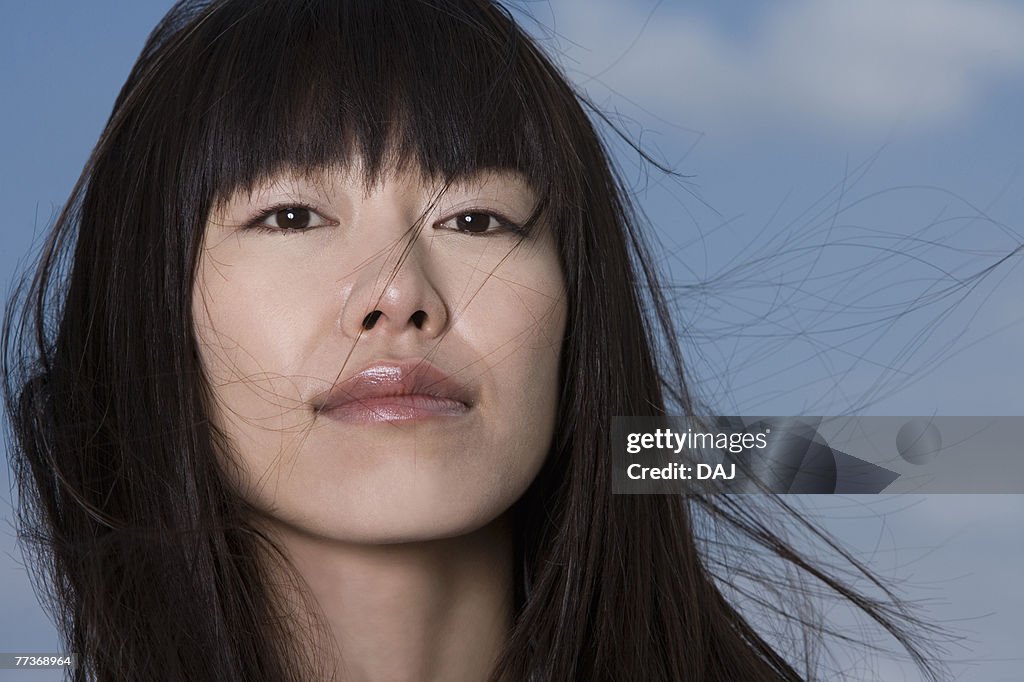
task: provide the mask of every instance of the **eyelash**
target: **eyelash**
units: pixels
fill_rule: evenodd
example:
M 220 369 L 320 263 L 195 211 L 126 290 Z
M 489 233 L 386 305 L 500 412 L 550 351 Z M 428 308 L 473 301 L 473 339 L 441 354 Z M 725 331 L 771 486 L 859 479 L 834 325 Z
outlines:
M 277 213 L 287 209 L 303 209 L 323 219 L 328 220 L 314 208 L 301 202 L 294 202 L 275 205 L 263 211 L 245 225 L 244 229 L 264 233 L 285 234 L 306 232 L 322 225 L 313 225 L 302 228 L 284 228 L 267 225 L 264 223 Z M 473 232 L 456 228 L 455 232 L 477 236 L 487 236 L 506 231 L 514 235 L 525 236 L 527 231 L 523 226 L 510 220 L 500 213 L 489 209 L 476 208 L 462 210 L 448 217 L 433 224 L 435 228 L 463 216 L 471 214 L 482 214 L 494 219 L 498 222 L 498 229 L 488 229 L 482 232 Z
M 487 229 L 482 232 L 473 232 L 466 230 L 456 229 L 457 232 L 474 236 L 488 236 L 505 232 L 521 236 L 526 236 L 526 229 L 521 225 L 510 220 L 500 213 L 489 209 L 479 208 L 470 208 L 461 210 L 445 219 L 434 223 L 434 227 L 453 221 L 460 217 L 472 214 L 479 214 L 486 215 L 494 219 L 498 222 L 498 229 Z
M 245 225 L 244 229 L 264 233 L 284 234 L 305 232 L 321 226 L 316 224 L 304 228 L 292 229 L 271 226 L 264 223 L 276 214 L 287 209 L 302 209 L 331 223 L 328 219 L 311 206 L 301 202 L 293 202 L 275 205 L 263 211 Z

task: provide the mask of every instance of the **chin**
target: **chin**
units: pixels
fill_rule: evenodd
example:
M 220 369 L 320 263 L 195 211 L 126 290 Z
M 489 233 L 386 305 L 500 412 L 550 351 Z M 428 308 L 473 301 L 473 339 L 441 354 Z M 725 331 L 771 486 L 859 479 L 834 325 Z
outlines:
M 271 450 L 247 463 L 244 479 L 262 486 L 247 486 L 239 492 L 262 510 L 262 515 L 283 530 L 338 542 L 385 544 L 429 541 L 465 535 L 480 530 L 508 511 L 528 488 L 545 460 L 541 443 L 501 450 L 492 442 L 478 438 L 476 444 L 452 438 L 442 444 L 428 439 L 410 439 L 403 433 L 394 433 L 386 439 L 358 431 L 343 445 L 333 432 L 329 439 L 307 441 L 305 448 L 283 459 Z
M 356 544 L 371 545 L 390 545 L 428 542 L 460 537 L 469 535 L 484 528 L 501 517 L 506 509 L 501 512 L 468 518 L 461 516 L 424 515 L 417 519 L 403 518 L 379 518 L 358 528 L 345 527 L 336 529 L 338 539 Z
M 528 483 L 514 489 L 479 488 L 476 495 L 465 494 L 466 488 L 459 485 L 431 483 L 421 479 L 416 486 L 394 486 L 386 490 L 347 485 L 335 487 L 330 497 L 308 495 L 292 501 L 298 504 L 271 506 L 261 505 L 265 518 L 280 530 L 320 538 L 325 540 L 358 544 L 393 544 L 434 541 L 466 535 L 484 528 L 507 512 L 520 496 Z

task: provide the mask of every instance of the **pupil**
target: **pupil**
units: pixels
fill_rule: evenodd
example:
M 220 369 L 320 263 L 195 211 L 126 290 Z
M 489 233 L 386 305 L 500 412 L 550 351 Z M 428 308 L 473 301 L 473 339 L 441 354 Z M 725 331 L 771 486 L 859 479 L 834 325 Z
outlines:
M 307 227 L 309 223 L 310 215 L 309 210 L 302 208 L 289 208 L 279 211 L 276 215 L 277 223 L 279 227 L 287 229 L 301 229 Z
M 459 221 L 464 229 L 471 232 L 485 232 L 488 226 L 490 215 L 485 213 L 468 213 L 461 216 Z

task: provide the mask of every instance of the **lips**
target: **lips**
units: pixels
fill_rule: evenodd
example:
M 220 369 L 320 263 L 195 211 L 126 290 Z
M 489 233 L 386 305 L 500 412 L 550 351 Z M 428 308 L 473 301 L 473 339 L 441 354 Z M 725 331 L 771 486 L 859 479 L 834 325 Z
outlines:
M 463 382 L 458 382 L 423 359 L 398 361 L 378 361 L 336 385 L 331 390 L 310 401 L 315 413 L 337 421 L 361 423 L 387 421 L 399 421 L 460 416 L 468 412 L 476 401 L 475 389 Z

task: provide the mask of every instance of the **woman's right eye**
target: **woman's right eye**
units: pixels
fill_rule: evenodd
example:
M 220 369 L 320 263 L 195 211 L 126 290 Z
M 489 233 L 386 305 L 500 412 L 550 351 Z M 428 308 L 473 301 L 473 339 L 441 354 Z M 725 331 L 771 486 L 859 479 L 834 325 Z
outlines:
M 300 205 L 274 207 L 262 213 L 246 227 L 260 231 L 279 232 L 299 232 L 316 227 L 326 226 L 333 223 L 308 207 Z

